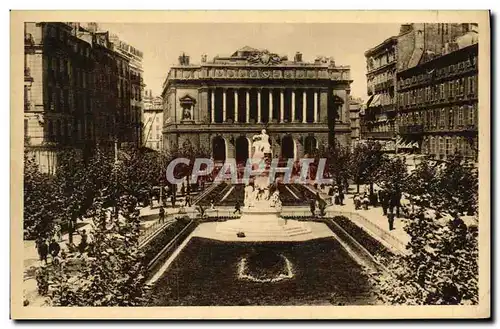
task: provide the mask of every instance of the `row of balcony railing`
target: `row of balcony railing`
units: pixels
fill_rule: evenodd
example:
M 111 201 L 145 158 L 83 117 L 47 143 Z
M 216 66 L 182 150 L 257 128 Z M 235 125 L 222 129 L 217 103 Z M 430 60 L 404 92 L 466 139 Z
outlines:
M 434 79 L 435 80 L 446 79 L 472 71 L 477 70 L 477 57 L 474 57 L 472 61 L 470 60 L 464 61 L 457 64 L 450 65 L 443 68 L 436 69 L 428 72 L 413 76 L 414 77 L 398 80 L 398 88 L 399 90 L 427 84 Z
M 476 100 L 477 96 L 476 92 L 461 93 L 452 95 L 448 95 L 443 98 L 439 97 L 432 99 L 417 100 L 413 102 L 404 104 L 398 104 L 398 108 L 405 109 L 424 108 L 429 105 L 433 105 L 446 104 L 452 102 L 459 101 Z
M 429 125 L 419 124 L 414 124 L 412 125 L 399 125 L 398 128 L 399 134 L 404 135 L 412 135 L 421 134 L 425 132 L 444 132 L 442 131 L 451 132 L 477 132 L 478 128 L 476 124 L 451 125 L 435 125 L 427 124 Z

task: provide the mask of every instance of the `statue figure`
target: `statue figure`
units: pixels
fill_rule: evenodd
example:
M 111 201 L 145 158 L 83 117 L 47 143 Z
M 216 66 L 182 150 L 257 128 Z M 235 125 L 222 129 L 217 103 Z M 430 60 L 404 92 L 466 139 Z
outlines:
M 254 148 L 254 152 L 252 158 L 255 160 L 261 160 L 265 158 L 266 154 L 270 154 L 271 152 L 271 147 L 269 141 L 269 135 L 267 135 L 266 130 L 262 128 L 261 134 L 255 135 L 253 136 L 252 141 L 253 139 L 252 147 Z
M 244 190 L 245 192 L 244 202 L 244 206 L 248 208 L 253 206 L 254 200 L 253 195 L 254 189 L 250 184 L 246 185 Z
M 185 108 L 183 112 L 183 120 L 190 120 L 191 118 L 191 113 L 189 109 L 187 108 Z

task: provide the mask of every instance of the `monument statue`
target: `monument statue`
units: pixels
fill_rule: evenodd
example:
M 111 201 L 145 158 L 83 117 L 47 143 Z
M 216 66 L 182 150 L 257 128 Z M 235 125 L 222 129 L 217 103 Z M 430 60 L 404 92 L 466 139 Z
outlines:
M 269 142 L 269 135 L 267 135 L 266 130 L 262 128 L 261 134 L 254 135 L 252 138 L 252 147 L 254 148 L 254 152 L 252 158 L 252 159 L 257 160 L 261 160 L 265 159 L 266 156 L 270 156 L 271 152 L 271 146 Z

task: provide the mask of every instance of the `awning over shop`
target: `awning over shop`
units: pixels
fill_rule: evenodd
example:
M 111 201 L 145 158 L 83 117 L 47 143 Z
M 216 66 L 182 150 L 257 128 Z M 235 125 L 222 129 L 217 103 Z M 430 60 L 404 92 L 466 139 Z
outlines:
M 419 148 L 419 143 L 416 141 L 409 141 L 404 139 L 400 137 L 398 137 L 396 141 L 396 144 L 399 149 L 408 149 Z
M 381 105 L 380 100 L 380 96 L 379 94 L 375 94 L 369 103 L 368 102 L 368 107 L 374 107 L 379 106 Z

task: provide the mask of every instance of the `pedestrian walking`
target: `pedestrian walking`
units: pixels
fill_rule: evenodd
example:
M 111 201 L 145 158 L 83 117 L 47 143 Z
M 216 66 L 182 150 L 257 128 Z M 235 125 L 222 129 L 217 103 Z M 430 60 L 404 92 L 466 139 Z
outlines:
M 210 209 L 213 210 L 215 209 L 215 206 L 213 198 L 210 202 Z
M 185 187 L 184 183 L 182 183 L 180 191 L 182 197 L 183 196 L 185 195 Z
M 61 249 L 59 243 L 57 243 L 55 239 L 52 239 L 51 243 L 49 245 L 48 250 L 53 259 L 57 257 L 58 256 Z
M 36 246 L 39 256 L 40 262 L 45 262 L 45 264 L 47 264 L 48 248 L 48 246 L 45 240 L 44 239 L 40 239 L 36 241 Z
M 387 215 L 387 211 L 389 207 L 389 203 L 388 192 L 386 189 L 381 189 L 383 190 L 378 191 L 380 204 L 381 204 L 383 212 L 383 215 L 385 216 Z
M 62 241 L 62 229 L 61 227 L 57 222 L 54 227 L 55 238 L 56 238 L 58 242 Z
M 162 205 L 161 207 L 160 205 L 159 214 L 160 223 L 164 223 L 165 217 L 165 210 Z
M 390 194 L 389 207 L 389 211 L 390 211 L 394 214 L 395 211 L 395 216 L 399 218 L 400 216 L 400 209 L 401 205 L 400 202 L 401 198 L 401 194 L 400 192 L 396 190 L 392 190 Z
M 171 199 L 172 207 L 175 208 L 176 201 L 176 197 L 175 194 L 172 194 Z
M 360 194 L 355 194 L 353 198 L 355 209 L 355 210 L 359 210 L 361 207 L 361 199 L 359 195 Z
M 344 194 L 343 189 L 341 186 L 338 193 L 339 203 L 342 207 L 344 205 L 343 201 L 344 203 L 344 196 L 345 198 Z
M 363 206 L 363 209 L 368 210 L 368 208 L 370 201 L 368 196 L 366 192 L 365 192 L 361 201 Z
M 315 217 L 316 203 L 317 202 L 313 199 L 311 199 L 310 202 L 310 208 L 311 214 L 314 218 Z
M 241 213 L 241 206 L 239 201 L 237 200 L 235 205 L 235 209 L 233 213 L 234 215 L 237 211 L 240 215 Z
M 187 194 L 185 198 L 185 202 L 184 206 L 186 207 L 187 206 L 191 207 L 191 200 L 189 194 Z
M 388 222 L 389 226 L 389 230 L 392 231 L 394 228 L 394 214 L 392 210 L 393 209 L 389 209 L 388 213 L 387 214 Z

